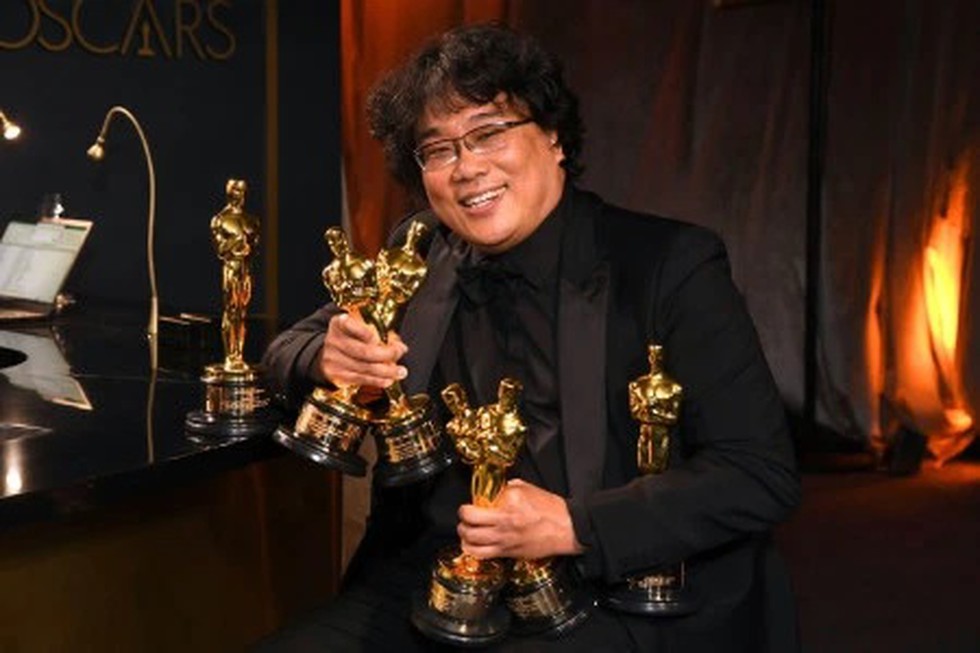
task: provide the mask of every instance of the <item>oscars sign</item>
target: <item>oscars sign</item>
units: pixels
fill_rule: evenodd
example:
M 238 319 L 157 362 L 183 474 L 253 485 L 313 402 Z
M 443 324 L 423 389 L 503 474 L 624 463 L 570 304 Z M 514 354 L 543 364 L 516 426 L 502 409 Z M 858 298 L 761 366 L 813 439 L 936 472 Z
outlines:
M 236 54 L 237 38 L 233 29 L 251 9 L 247 2 L 236 8 L 230 0 L 119 0 L 98 2 L 81 0 L 54 2 L 50 0 L 4 0 L 0 22 L 0 51 L 25 49 L 37 46 L 46 51 L 54 53 L 76 48 L 94 56 L 111 57 L 129 56 L 175 60 L 193 56 L 202 61 L 227 61 Z M 119 25 L 114 31 L 105 27 Z

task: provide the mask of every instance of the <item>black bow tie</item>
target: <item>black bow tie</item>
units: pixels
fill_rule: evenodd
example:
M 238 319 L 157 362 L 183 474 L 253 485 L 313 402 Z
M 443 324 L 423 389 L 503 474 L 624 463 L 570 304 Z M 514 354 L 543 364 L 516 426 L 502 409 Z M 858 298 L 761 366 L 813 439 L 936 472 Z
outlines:
M 524 278 L 522 274 L 496 261 L 489 261 L 485 260 L 474 264 L 461 266 L 458 270 L 458 285 L 464 297 L 474 305 L 481 305 L 491 302 L 512 302 L 514 290 Z

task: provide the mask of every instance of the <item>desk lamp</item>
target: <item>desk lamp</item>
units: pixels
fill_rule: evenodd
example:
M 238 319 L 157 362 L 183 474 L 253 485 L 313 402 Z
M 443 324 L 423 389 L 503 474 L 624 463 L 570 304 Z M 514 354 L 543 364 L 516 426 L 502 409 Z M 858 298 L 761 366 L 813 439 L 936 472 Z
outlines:
M 113 106 L 106 114 L 103 125 L 95 142 L 87 151 L 88 157 L 95 161 L 101 161 L 106 154 L 104 149 L 106 134 L 113 117 L 117 115 L 123 115 L 131 122 L 141 142 L 147 166 L 149 191 L 147 229 L 147 259 L 148 271 L 151 289 L 150 308 L 150 315 L 147 329 L 147 333 L 154 341 L 158 332 L 159 313 L 157 288 L 154 257 L 155 203 L 155 175 L 152 157 L 147 140 L 139 123 L 133 114 L 123 106 Z

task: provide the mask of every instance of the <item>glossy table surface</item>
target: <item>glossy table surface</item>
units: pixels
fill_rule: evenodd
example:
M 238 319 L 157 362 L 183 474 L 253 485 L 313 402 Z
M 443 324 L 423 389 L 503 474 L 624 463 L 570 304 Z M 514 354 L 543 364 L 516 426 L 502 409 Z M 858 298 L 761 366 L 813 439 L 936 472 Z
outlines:
M 119 310 L 75 308 L 71 313 L 42 324 L 0 323 L 0 372 L 0 527 L 66 515 L 100 506 L 129 493 L 209 475 L 284 452 L 266 434 L 235 442 L 223 439 L 193 440 L 184 433 L 185 413 L 201 407 L 202 391 L 198 377 L 204 365 L 221 360 L 219 328 L 215 325 L 161 325 L 157 370 L 151 369 L 151 344 L 145 333 L 145 315 Z M 249 325 L 245 360 L 256 361 L 273 331 L 267 325 Z

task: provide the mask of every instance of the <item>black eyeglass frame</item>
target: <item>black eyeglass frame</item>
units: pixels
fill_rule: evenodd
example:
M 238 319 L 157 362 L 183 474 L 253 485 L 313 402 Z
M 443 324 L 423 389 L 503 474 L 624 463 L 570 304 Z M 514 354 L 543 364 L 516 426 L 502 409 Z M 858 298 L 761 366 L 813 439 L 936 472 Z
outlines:
M 413 157 L 422 171 L 429 171 L 441 169 L 449 166 L 458 161 L 461 150 L 461 143 L 471 152 L 478 154 L 495 151 L 496 149 L 481 152 L 478 147 L 470 142 L 470 138 L 476 133 L 489 128 L 501 129 L 496 134 L 505 132 L 522 125 L 534 122 L 531 117 L 520 119 L 487 123 L 476 127 L 466 132 L 459 137 L 434 140 L 417 147 L 413 151 Z M 435 167 L 426 167 L 423 156 L 423 151 L 434 146 L 439 146 L 452 143 L 455 157 Z

